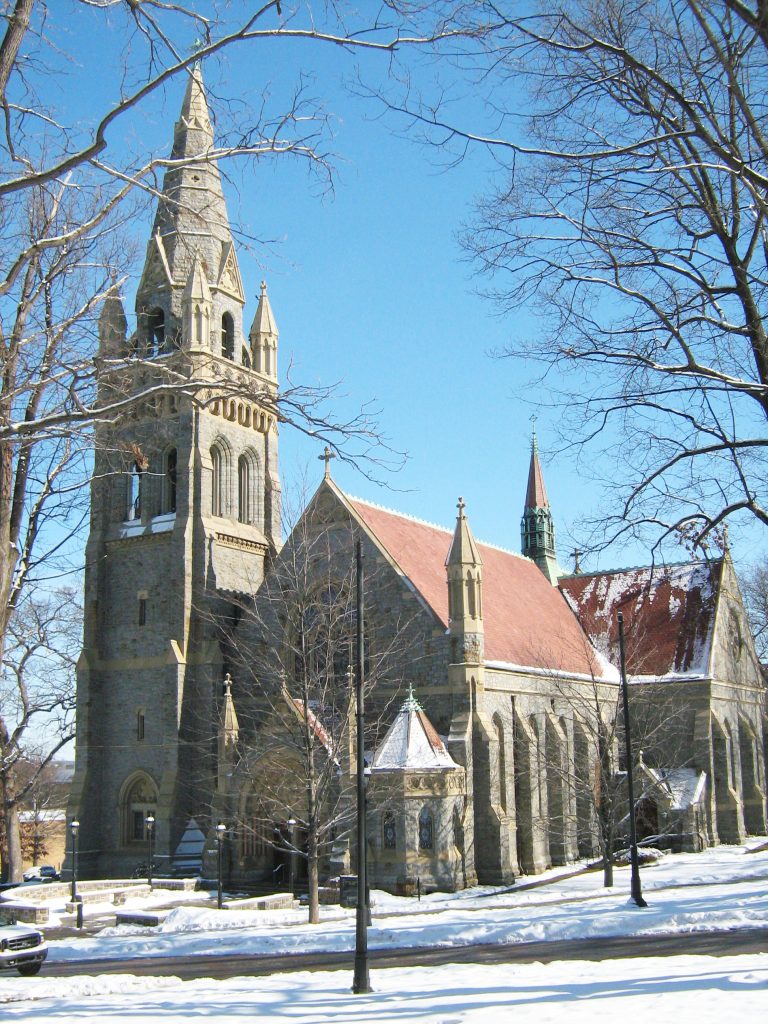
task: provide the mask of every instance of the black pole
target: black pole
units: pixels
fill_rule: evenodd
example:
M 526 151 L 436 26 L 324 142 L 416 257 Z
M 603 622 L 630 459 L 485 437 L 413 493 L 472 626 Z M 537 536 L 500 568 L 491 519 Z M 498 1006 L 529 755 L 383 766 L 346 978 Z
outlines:
M 78 855 L 78 837 L 80 824 L 78 820 L 73 819 L 70 824 L 70 828 L 72 836 L 72 872 L 71 895 L 71 902 L 76 906 L 76 925 L 78 929 L 82 929 L 83 925 L 83 904 L 82 899 L 77 893 Z
M 77 902 L 77 880 L 78 858 L 78 834 L 79 822 L 73 820 L 70 825 L 72 837 L 72 870 L 71 893 L 71 901 L 73 904 Z
M 356 546 L 357 618 L 356 699 L 357 738 L 356 747 L 357 789 L 357 877 L 356 938 L 353 993 L 362 994 L 371 992 L 368 961 L 367 934 L 367 920 L 368 916 L 367 899 L 366 805 L 364 747 L 364 696 L 363 692 L 364 670 L 364 638 L 363 569 L 362 542 L 358 538 Z
M 642 896 L 637 843 L 633 772 L 633 757 L 631 743 L 631 733 L 629 711 L 628 689 L 625 664 L 625 648 L 623 614 L 619 611 L 618 621 L 621 682 L 624 719 L 625 741 L 627 768 L 627 781 L 629 808 L 631 876 L 631 898 L 638 907 L 647 907 L 647 903 Z
M 153 836 L 153 832 L 155 820 L 153 815 L 146 818 L 146 822 L 148 837 L 148 856 L 147 875 L 149 888 L 152 889 L 153 885 Z
M 219 823 L 216 830 L 217 846 L 217 908 L 221 911 L 223 902 L 222 879 L 222 843 L 224 830 L 221 823 Z

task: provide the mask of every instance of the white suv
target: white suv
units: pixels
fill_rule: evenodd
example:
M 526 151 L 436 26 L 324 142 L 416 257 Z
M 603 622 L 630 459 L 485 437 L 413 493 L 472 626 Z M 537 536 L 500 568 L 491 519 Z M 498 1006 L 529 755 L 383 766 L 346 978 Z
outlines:
M 21 975 L 34 975 L 38 973 L 48 953 L 48 946 L 42 933 L 28 926 L 14 923 L 13 913 L 0 908 L 0 968 L 16 968 Z

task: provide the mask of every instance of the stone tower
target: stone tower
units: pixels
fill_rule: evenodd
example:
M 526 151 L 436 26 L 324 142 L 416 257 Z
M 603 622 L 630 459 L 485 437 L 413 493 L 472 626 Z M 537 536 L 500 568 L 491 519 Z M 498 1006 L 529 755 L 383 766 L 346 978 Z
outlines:
M 280 495 L 275 414 L 277 330 L 264 283 L 250 334 L 242 328 L 245 299 L 218 169 L 212 159 L 213 133 L 200 71 L 196 67 L 189 78 L 173 141 L 172 163 L 166 173 L 136 297 L 136 331 L 129 336 L 123 304 L 116 293 L 105 302 L 99 326 L 100 400 L 126 399 L 126 412 L 119 420 L 98 426 L 91 493 L 90 532 L 86 552 L 84 645 L 79 663 L 76 769 L 69 815 L 80 819 L 80 864 L 84 876 L 123 873 L 147 858 L 145 817 L 154 813 L 158 870 L 172 869 L 177 845 L 190 817 L 206 827 L 217 774 L 217 733 L 225 699 L 222 684 L 229 665 L 227 638 L 237 616 L 237 593 L 253 593 L 263 577 L 265 564 L 280 545 Z
M 531 456 L 525 504 L 521 523 L 522 553 L 533 560 L 552 584 L 556 585 L 559 577 L 564 573 L 558 564 L 556 555 L 554 522 L 548 500 L 538 453 L 537 438 L 534 430 L 531 445 Z

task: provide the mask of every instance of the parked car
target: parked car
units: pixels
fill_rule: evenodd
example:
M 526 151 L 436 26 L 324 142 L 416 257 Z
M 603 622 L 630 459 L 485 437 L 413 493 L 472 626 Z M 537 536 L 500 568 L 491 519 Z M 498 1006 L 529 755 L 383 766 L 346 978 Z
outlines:
M 39 931 L 26 925 L 16 924 L 12 913 L 0 909 L 0 968 L 15 968 L 23 976 L 37 975 L 48 954 L 48 947 L 43 934 Z
M 44 865 L 31 868 L 24 872 L 24 882 L 45 881 L 56 881 L 60 880 L 60 874 L 54 866 L 50 865 Z

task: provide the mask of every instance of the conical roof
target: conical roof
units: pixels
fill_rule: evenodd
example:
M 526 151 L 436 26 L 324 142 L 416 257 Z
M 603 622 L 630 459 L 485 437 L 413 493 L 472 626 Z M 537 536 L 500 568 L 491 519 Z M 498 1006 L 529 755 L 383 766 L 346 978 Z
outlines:
M 411 693 L 404 703 L 375 753 L 371 770 L 407 770 L 430 771 L 453 769 L 458 767 L 424 711 Z
M 265 281 L 262 281 L 259 301 L 255 316 L 249 332 L 249 337 L 252 341 L 259 335 L 269 335 L 274 337 L 278 337 L 278 331 L 267 293 L 267 285 Z

